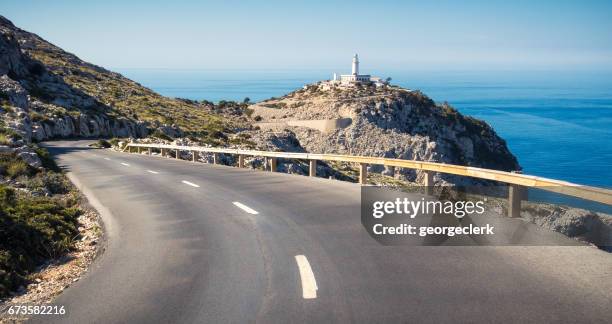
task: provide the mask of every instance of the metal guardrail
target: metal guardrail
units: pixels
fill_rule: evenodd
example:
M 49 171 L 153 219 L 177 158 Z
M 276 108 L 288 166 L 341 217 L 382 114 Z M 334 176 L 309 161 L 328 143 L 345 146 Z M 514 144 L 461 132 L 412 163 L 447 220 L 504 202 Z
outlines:
M 136 148 L 140 154 L 142 148 L 147 148 L 150 155 L 152 149 L 160 149 L 163 156 L 167 156 L 167 150 L 184 151 L 192 152 L 194 162 L 196 158 L 196 152 L 213 153 L 214 163 L 218 163 L 218 153 L 238 155 L 238 167 L 244 167 L 244 156 L 259 156 L 269 158 L 271 171 L 276 171 L 277 158 L 310 160 L 310 176 L 316 176 L 316 164 L 317 160 L 328 161 L 339 161 L 359 164 L 360 175 L 359 182 L 365 185 L 367 178 L 367 165 L 372 164 L 426 171 L 425 187 L 433 187 L 433 173 L 437 172 L 500 182 L 510 184 L 509 197 L 509 215 L 514 216 L 518 215 L 522 195 L 520 191 L 525 187 L 537 188 L 596 202 L 612 205 L 612 190 L 575 184 L 569 182 L 509 172 L 449 164 L 390 158 L 327 154 L 279 152 L 248 150 L 192 146 L 182 146 L 158 144 L 146 144 L 128 143 L 124 151 Z M 175 154 L 178 159 L 179 154 Z

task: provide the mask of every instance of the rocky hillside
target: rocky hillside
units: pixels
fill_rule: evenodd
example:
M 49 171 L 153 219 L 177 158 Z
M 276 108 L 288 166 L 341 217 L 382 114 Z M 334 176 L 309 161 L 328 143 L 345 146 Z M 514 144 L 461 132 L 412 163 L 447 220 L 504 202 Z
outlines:
M 508 171 L 521 170 L 517 160 L 508 149 L 504 140 L 485 122 L 463 115 L 447 104 L 437 104 L 421 92 L 391 86 L 379 87 L 365 85 L 354 87 L 343 87 L 330 82 L 321 82 L 303 88 L 280 98 L 273 98 L 251 106 L 253 119 L 262 132 L 290 131 L 294 134 L 300 147 L 310 152 L 347 154 L 420 160 L 472 166 Z M 410 170 L 384 170 L 380 167 L 372 166 L 372 171 L 403 178 L 413 181 L 420 175 Z
M 39 141 L 50 138 L 79 136 L 84 137 L 110 136 L 125 137 L 141 137 L 156 129 L 172 136 L 178 136 L 186 132 L 205 136 L 209 133 L 219 134 L 234 127 L 229 119 L 221 115 L 212 113 L 197 103 L 164 97 L 118 74 L 86 62 L 33 34 L 16 27 L 8 20 L 0 15 L 0 101 L 5 125 L 14 130 L 27 142 L 32 138 Z

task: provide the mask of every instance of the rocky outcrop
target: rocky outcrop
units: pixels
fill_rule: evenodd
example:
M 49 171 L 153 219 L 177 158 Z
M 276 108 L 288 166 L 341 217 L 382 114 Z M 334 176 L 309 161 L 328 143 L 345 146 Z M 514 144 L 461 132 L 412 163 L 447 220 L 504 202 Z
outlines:
M 0 15 L 0 75 L 6 75 L 10 73 L 17 75 L 25 75 L 27 72 L 27 67 L 24 63 L 23 57 L 17 39 L 10 29 L 15 26 L 11 22 Z
M 11 79 L 6 75 L 2 75 L 0 78 L 0 103 L 2 106 L 2 117 L 3 126 L 13 130 L 17 134 L 26 142 L 30 142 L 31 138 L 31 122 L 29 116 L 27 91 L 17 82 Z
M 23 38 L 27 33 L 16 28 L 11 22 L 0 16 L 0 97 L 2 127 L 9 129 L 7 138 L 8 144 L 21 140 L 26 143 L 55 138 L 78 137 L 143 137 L 148 135 L 148 124 L 113 112 L 112 107 L 102 104 L 95 98 L 69 85 L 61 77 L 50 72 L 44 64 L 25 54 L 20 47 L 19 37 Z
M 256 132 L 249 138 L 252 142 L 260 144 L 258 149 L 269 151 L 292 152 L 302 153 L 306 151 L 301 145 L 299 140 L 293 132 L 286 130 L 276 132 Z
M 50 72 L 43 63 L 29 56 L 22 50 L 19 35 L 24 32 L 17 28 L 9 21 L 0 16 L 0 53 L 2 53 L 2 59 L 0 59 L 0 76 L 5 76 L 19 83 L 22 88 L 26 90 L 29 96 L 50 104 L 63 107 L 69 110 L 104 110 L 108 111 L 110 108 L 97 101 L 96 99 L 69 85 L 60 77 Z
M 208 103 L 165 97 L 115 72 L 82 60 L 74 54 L 67 52 L 37 35 L 14 26 L 11 22 L 0 16 L 0 51 L 3 55 L 0 65 L 0 75 L 6 74 L 12 79 L 19 82 L 31 97 L 49 106 L 46 110 L 48 117 L 83 114 L 88 115 L 104 115 L 136 121 L 141 120 L 147 121 L 155 127 L 165 124 L 178 126 L 159 130 L 171 137 L 184 135 L 183 132 L 200 133 L 211 130 L 210 123 L 215 130 L 230 129 L 245 121 L 241 116 L 243 109 L 242 105 L 225 104 L 221 110 L 211 110 Z
M 81 114 L 76 117 L 68 116 L 47 119 L 42 122 L 32 122 L 32 139 L 36 141 L 42 141 L 48 139 L 58 138 L 77 137 L 143 137 L 147 136 L 148 132 L 147 124 L 144 122 L 125 119 L 111 119 L 107 116 L 101 115 L 85 115 Z
M 168 125 L 157 123 L 153 124 L 156 126 L 156 130 L 172 138 L 178 138 L 183 136 L 184 134 L 180 128 L 176 125 Z
M 521 215 L 529 221 L 543 227 L 563 234 L 576 239 L 593 244 L 612 253 L 612 218 L 610 215 L 587 210 L 556 205 L 539 203 L 524 203 Z
M 91 114 L 75 112 L 61 116 L 54 112 L 59 110 L 58 106 L 43 103 L 29 96 L 27 91 L 16 81 L 5 75 L 0 77 L 0 95 L 2 99 L 2 110 L 1 115 L 4 126 L 14 131 L 27 143 L 33 141 L 41 141 L 54 138 L 79 137 L 145 137 L 148 133 L 148 123 L 140 121 L 136 121 L 121 117 L 117 118 L 102 114 Z M 34 112 L 39 120 L 32 121 L 29 114 Z
M 394 87 L 375 88 L 366 86 L 354 87 L 332 87 L 322 84 L 314 84 L 280 98 L 268 100 L 251 106 L 253 119 L 258 120 L 259 132 L 268 133 L 267 124 L 279 125 L 295 134 L 296 146 L 309 152 L 320 153 L 333 153 L 406 159 L 463 165 L 508 171 L 521 170 L 520 166 L 502 138 L 485 122 L 463 115 L 447 104 L 437 104 L 420 92 Z M 418 171 L 402 169 L 386 169 L 381 166 L 370 166 L 370 172 L 382 173 L 411 181 L 421 181 L 423 176 Z M 322 121 L 349 120 L 339 127 L 325 128 L 310 126 Z M 434 179 L 438 182 L 448 181 L 458 183 L 471 180 L 447 175 L 437 175 Z M 268 145 L 262 136 L 252 135 L 260 147 Z
M 8 145 L 0 145 L 0 153 L 5 153 L 14 154 L 25 162 L 32 167 L 37 168 L 42 168 L 42 162 L 34 149 L 26 145 L 17 144 L 17 147 L 12 147 Z

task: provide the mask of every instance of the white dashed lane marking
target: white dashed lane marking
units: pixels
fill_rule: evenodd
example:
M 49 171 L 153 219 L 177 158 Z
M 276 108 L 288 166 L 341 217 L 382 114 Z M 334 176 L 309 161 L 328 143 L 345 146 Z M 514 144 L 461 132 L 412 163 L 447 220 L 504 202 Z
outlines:
M 233 202 L 233 204 L 241 209 L 246 212 L 250 214 L 257 215 L 258 213 L 258 212 L 247 206 L 239 202 Z
M 159 174 L 159 172 L 150 170 L 147 170 L 147 172 L 154 174 Z
M 130 167 L 128 166 L 131 166 L 127 163 L 121 163 L 122 165 Z
M 200 186 L 191 182 L 184 180 L 181 182 L 183 183 L 190 186 L 194 187 L 199 188 Z
M 298 267 L 301 279 L 301 283 L 303 292 L 303 299 L 312 299 L 317 298 L 317 293 L 318 287 L 311 267 L 305 255 L 296 255 L 295 257 Z
M 110 161 L 111 159 L 106 157 L 103 159 L 108 160 Z

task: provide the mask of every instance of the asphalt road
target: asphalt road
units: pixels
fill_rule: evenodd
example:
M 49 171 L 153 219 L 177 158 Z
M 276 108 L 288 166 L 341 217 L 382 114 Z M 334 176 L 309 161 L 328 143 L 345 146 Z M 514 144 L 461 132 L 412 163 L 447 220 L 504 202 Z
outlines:
M 609 323 L 612 319 L 612 255 L 587 246 L 553 247 L 383 247 L 368 236 L 360 222 L 360 189 L 358 185 L 344 182 L 189 162 L 157 157 L 86 148 L 86 141 L 46 143 L 60 165 L 66 168 L 96 206 L 101 207 L 108 236 L 106 250 L 94 263 L 88 273 L 59 296 L 55 302 L 65 306 L 68 314 L 63 318 L 34 318 L 33 322 L 96 323 L 137 323 L 352 322 L 456 322 Z

